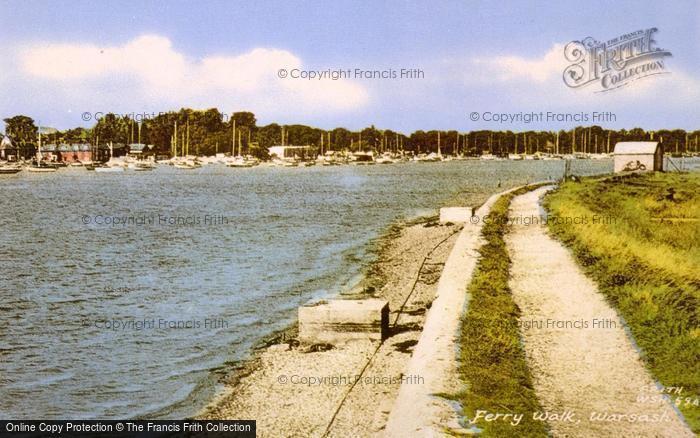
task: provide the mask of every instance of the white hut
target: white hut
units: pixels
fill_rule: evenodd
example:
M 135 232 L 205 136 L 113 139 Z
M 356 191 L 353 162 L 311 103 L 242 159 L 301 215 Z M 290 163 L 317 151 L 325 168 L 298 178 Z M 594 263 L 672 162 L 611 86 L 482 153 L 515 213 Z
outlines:
M 1 140 L 0 141 L 0 159 L 8 159 L 11 154 L 12 154 L 14 147 L 11 140 L 9 136 L 3 136 Z
M 275 146 L 268 147 L 269 156 L 274 157 L 279 159 L 292 158 L 296 157 L 301 158 L 309 157 L 313 156 L 313 152 L 314 148 L 310 146 L 302 146 L 279 145 Z
M 648 142 L 619 142 L 615 145 L 614 152 L 614 173 L 628 171 L 663 171 L 663 148 L 661 144 L 657 142 L 650 141 Z

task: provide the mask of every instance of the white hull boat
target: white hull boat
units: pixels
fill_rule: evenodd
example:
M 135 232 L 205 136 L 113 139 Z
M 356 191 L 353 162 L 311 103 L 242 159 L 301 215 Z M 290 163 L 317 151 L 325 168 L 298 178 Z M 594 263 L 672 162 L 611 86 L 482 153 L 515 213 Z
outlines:
M 124 168 L 122 167 L 98 167 L 94 168 L 95 172 L 104 173 L 111 173 L 124 172 Z

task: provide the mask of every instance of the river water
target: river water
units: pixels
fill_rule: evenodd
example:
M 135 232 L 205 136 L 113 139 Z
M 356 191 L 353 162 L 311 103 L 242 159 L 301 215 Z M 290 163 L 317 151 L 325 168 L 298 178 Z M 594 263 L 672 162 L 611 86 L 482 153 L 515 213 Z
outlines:
M 251 348 L 261 338 L 292 323 L 298 306 L 312 299 L 331 296 L 354 285 L 368 260 L 371 241 L 397 219 L 433 214 L 443 205 L 478 205 L 492 193 L 529 182 L 562 176 L 563 161 L 457 161 L 438 163 L 329 167 L 231 169 L 216 165 L 188 171 L 163 166 L 152 172 L 98 173 L 66 168 L 52 174 L 0 175 L 0 379 L 0 418 L 86 419 L 177 418 L 194 415 L 216 394 L 218 378 L 250 354 Z M 611 172 L 611 160 L 574 160 L 572 170 L 580 175 Z

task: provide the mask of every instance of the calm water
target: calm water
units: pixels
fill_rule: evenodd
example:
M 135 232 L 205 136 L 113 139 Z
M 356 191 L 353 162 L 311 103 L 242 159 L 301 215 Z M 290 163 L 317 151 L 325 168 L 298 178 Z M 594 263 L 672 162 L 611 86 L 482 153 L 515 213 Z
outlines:
M 276 168 L 228 169 L 216 165 L 188 172 L 164 166 L 152 172 L 98 174 L 80 169 L 64 169 L 55 174 L 0 175 L 0 270 L 0 418 L 122 418 L 139 416 L 177 418 L 195 414 L 215 393 L 217 376 L 230 370 L 230 365 L 246 357 L 256 340 L 294 321 L 297 306 L 313 298 L 335 294 L 353 284 L 367 260 L 368 243 L 397 218 L 431 214 L 447 202 L 473 206 L 494 192 L 515 185 L 561 175 L 564 163 L 559 161 L 473 162 L 292 169 Z M 612 161 L 576 161 L 572 165 L 580 175 L 612 171 Z M 126 225 L 104 225 L 110 217 L 131 218 Z

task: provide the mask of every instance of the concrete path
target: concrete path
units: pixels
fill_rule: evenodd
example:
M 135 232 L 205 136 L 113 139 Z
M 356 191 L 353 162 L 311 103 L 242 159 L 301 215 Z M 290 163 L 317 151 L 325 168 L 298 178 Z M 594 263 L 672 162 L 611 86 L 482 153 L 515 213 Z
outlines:
M 548 421 L 554 436 L 581 437 L 597 436 L 688 437 L 694 436 L 668 402 L 639 402 L 638 396 L 658 394 L 652 378 L 641 361 L 616 312 L 607 303 L 593 282 L 584 275 L 567 249 L 548 235 L 543 224 L 526 225 L 515 223 L 506 239 L 512 263 L 510 284 L 515 301 L 522 311 L 521 327 L 528 364 L 533 375 L 536 393 L 546 411 L 561 415 Z M 511 206 L 510 218 L 540 217 L 539 199 L 550 188 L 542 188 L 515 198 Z
M 483 244 L 481 233 L 482 223 L 478 220 L 476 223 L 466 222 L 446 262 L 438 284 L 436 297 L 428 313 L 424 328 L 407 368 L 406 375 L 419 376 L 424 384 L 402 384 L 388 420 L 384 436 L 389 437 L 438 437 L 445 436 L 445 429 L 461 429 L 458 413 L 453 404 L 439 394 L 455 394 L 461 389 L 458 374 L 458 352 L 460 323 L 468 302 L 467 288 L 479 257 L 478 250 Z M 476 212 L 477 217 L 485 217 L 501 195 L 517 189 L 513 189 L 491 196 Z

